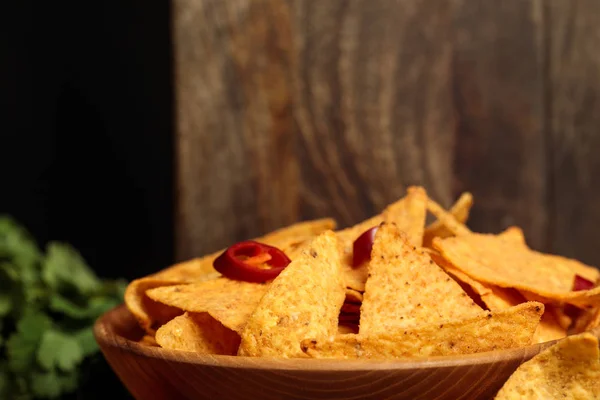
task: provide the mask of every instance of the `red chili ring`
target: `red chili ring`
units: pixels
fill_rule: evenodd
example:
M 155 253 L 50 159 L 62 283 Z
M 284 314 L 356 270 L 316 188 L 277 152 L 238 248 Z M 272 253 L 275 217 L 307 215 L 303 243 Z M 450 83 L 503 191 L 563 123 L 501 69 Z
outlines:
M 366 261 L 370 260 L 373 246 L 375 235 L 379 227 L 380 226 L 376 226 L 369 229 L 364 232 L 354 241 L 353 246 L 353 267 L 357 267 Z
M 254 241 L 242 241 L 231 246 L 222 253 L 213 263 L 215 270 L 230 279 L 252 282 L 263 282 L 274 279 L 288 266 L 291 260 L 278 248 Z M 270 257 L 266 263 L 272 268 L 265 269 L 244 261 L 241 257 L 258 257 L 267 253 Z
M 594 288 L 595 284 L 592 282 L 578 275 L 575 275 L 573 285 L 573 291 L 589 290 Z

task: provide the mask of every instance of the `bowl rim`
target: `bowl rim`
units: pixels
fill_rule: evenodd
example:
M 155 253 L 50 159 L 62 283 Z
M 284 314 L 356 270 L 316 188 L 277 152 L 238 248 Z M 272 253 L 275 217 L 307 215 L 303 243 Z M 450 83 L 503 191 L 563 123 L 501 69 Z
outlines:
M 218 355 L 205 355 L 192 352 L 172 350 L 144 345 L 123 337 L 116 332 L 110 320 L 117 317 L 135 320 L 124 304 L 120 304 L 100 316 L 95 322 L 93 330 L 95 338 L 103 352 L 106 347 L 117 348 L 122 351 L 140 356 L 172 362 L 227 368 L 290 371 L 326 371 L 330 372 L 388 370 L 417 370 L 448 368 L 454 368 L 458 366 L 483 366 L 498 363 L 516 361 L 520 364 L 528 360 L 543 350 L 559 341 L 555 340 L 519 348 L 464 355 L 450 356 L 438 356 L 422 358 L 384 360 L 380 359 L 358 360 L 336 359 L 306 359 L 300 358 L 290 359 L 263 357 L 253 357 Z M 600 337 L 600 330 L 596 329 L 592 333 Z

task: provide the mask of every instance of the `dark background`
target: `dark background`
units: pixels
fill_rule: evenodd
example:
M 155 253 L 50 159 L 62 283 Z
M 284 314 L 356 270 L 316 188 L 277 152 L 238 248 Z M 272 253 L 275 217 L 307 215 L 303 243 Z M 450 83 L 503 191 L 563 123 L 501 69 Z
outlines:
M 169 5 L 167 1 L 130 1 L 113 2 L 53 2 L 31 1 L 9 2 L 0 13 L 0 167 L 2 184 L 0 190 L 0 214 L 8 213 L 25 225 L 42 245 L 49 240 L 68 241 L 81 251 L 88 262 L 101 277 L 131 279 L 168 265 L 173 259 L 172 196 L 172 104 Z M 116 398 L 129 397 L 115 376 L 107 367 L 94 369 L 97 376 L 81 389 L 76 398 L 90 399 L 105 397 L 106 391 Z
M 130 279 L 165 266 L 171 261 L 173 249 L 172 216 L 172 117 L 171 54 L 169 32 L 169 7 L 167 1 L 130 1 L 111 4 L 103 2 L 15 2 L 1 14 L 2 61 L 0 65 L 0 108 L 2 112 L 0 155 L 3 186 L 0 190 L 0 213 L 9 213 L 21 221 L 42 244 L 49 240 L 65 240 L 77 247 L 95 270 L 103 277 L 123 277 Z

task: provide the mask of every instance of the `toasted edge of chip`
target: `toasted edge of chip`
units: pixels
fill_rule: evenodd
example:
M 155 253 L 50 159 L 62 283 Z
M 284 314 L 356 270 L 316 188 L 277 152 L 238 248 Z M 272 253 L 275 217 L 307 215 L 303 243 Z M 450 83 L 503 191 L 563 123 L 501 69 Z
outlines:
M 334 335 L 338 329 L 338 317 L 345 298 L 345 288 L 342 276 L 338 240 L 333 231 L 326 231 L 315 238 L 310 245 L 297 259 L 292 261 L 271 284 L 247 322 L 241 334 L 242 339 L 238 352 L 239 356 L 264 357 L 278 357 L 287 358 L 303 356 L 299 342 L 306 336 Z
M 571 399 L 600 399 L 600 368 L 598 344 L 598 340 L 593 334 L 584 333 L 564 338 L 555 344 L 542 351 L 531 359 L 520 365 L 504 384 L 497 394 L 494 400 L 511 400 L 520 399 L 526 397 L 532 399 L 560 398 Z
M 449 211 L 460 224 L 465 224 L 469 217 L 470 211 L 473 205 L 473 195 L 469 192 L 464 192 L 458 198 Z M 454 234 L 438 220 L 436 220 L 426 227 L 424 232 L 423 243 L 423 247 L 431 247 L 433 237 L 446 237 L 451 236 Z
M 506 310 L 495 312 L 485 312 L 479 317 L 439 324 L 419 326 L 374 334 L 343 335 L 309 338 L 302 341 L 302 350 L 312 358 L 361 359 L 390 359 L 455 355 L 476 353 L 522 347 L 532 344 L 532 339 L 544 310 L 544 304 L 535 302 L 527 302 Z
M 201 354 L 235 355 L 240 341 L 239 334 L 225 327 L 207 313 L 186 313 L 176 317 L 159 328 L 156 333 L 156 342 L 163 348 L 175 350 L 195 352 Z

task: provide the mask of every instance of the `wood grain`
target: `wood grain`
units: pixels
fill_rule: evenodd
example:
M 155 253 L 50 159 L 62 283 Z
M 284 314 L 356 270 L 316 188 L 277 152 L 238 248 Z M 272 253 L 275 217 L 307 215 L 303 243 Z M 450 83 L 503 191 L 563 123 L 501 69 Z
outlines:
M 553 223 L 550 239 L 550 246 L 557 253 L 579 258 L 586 262 L 600 265 L 600 256 L 597 243 L 600 221 L 600 158 L 598 154 L 600 143 L 600 2 L 587 1 L 554 0 L 544 3 L 549 26 L 547 36 L 549 88 L 548 97 L 550 146 L 549 152 L 554 183 L 551 216 Z
M 176 261 L 202 255 L 242 239 L 253 237 L 298 220 L 334 216 L 343 227 L 364 219 L 402 195 L 409 184 L 423 184 L 432 197 L 447 207 L 461 191 L 471 191 L 476 201 L 468 224 L 476 231 L 497 232 L 511 225 L 521 226 L 531 247 L 578 258 L 600 266 L 595 237 L 600 220 L 600 190 L 596 184 L 600 163 L 593 152 L 600 146 L 600 118 L 595 113 L 600 97 L 599 57 L 596 53 L 600 39 L 600 5 L 594 0 L 443 0 L 320 0 L 173 0 L 173 26 L 177 131 Z
M 535 248 L 543 248 L 547 225 L 546 194 L 547 186 L 544 126 L 545 111 L 544 106 L 543 54 L 541 45 L 543 32 L 542 10 L 537 1 L 506 0 L 501 2 L 465 1 L 456 16 L 456 49 L 454 61 L 454 99 L 458 116 L 457 141 L 455 151 L 454 194 L 467 190 L 473 193 L 475 201 L 470 224 L 474 230 L 482 232 L 497 232 L 514 224 L 522 227 L 529 243 Z
M 181 352 L 143 345 L 135 342 L 142 335 L 135 320 L 123 305 L 104 314 L 95 324 L 94 333 L 104 355 L 115 372 L 137 400 L 188 399 L 346 399 L 426 399 L 431 400 L 490 399 L 518 366 L 554 342 L 506 351 L 475 354 L 462 357 L 435 357 L 417 361 L 373 361 L 251 358 L 247 357 L 201 355 L 189 352 Z

